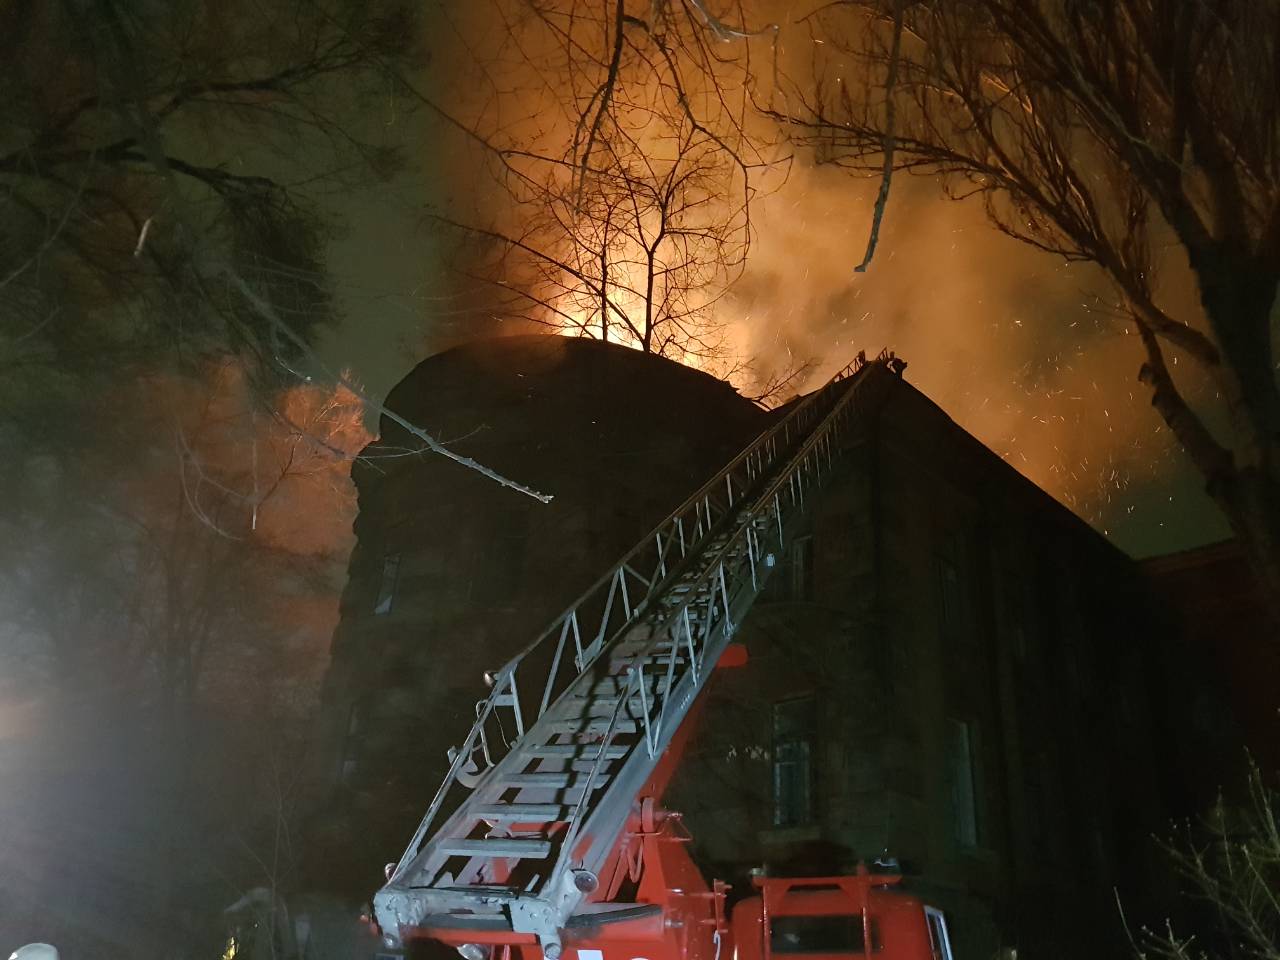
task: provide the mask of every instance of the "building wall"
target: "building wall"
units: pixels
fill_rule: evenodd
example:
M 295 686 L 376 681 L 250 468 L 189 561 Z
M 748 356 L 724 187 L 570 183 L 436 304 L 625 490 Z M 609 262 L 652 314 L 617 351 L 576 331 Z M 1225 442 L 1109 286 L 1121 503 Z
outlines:
M 1237 541 L 1227 541 L 1144 561 L 1142 566 L 1155 591 L 1167 599 L 1167 646 L 1177 654 L 1164 665 L 1166 698 L 1159 716 L 1167 738 L 1175 747 L 1171 760 L 1177 772 L 1177 791 L 1186 814 L 1194 815 L 1213 803 L 1221 789 L 1231 793 L 1242 789 L 1249 773 L 1245 750 L 1262 771 L 1280 771 L 1280 651 L 1275 628 L 1270 625 L 1260 585 L 1250 568 L 1245 550 Z
M 717 677 L 695 753 L 669 799 L 686 813 L 701 858 L 742 884 L 749 869 L 831 871 L 886 854 L 899 859 L 916 887 L 950 911 L 962 956 L 984 956 L 1011 944 L 1045 957 L 1076 952 L 1085 936 L 1096 950 L 1123 952 L 1111 887 L 1138 896 L 1148 878 L 1146 839 L 1163 814 L 1143 670 L 1153 633 L 1148 602 L 1131 561 L 962 431 L 914 388 L 900 382 L 867 425 L 813 511 L 810 543 L 795 550 L 741 630 L 751 661 L 739 671 Z M 815 718 L 809 749 L 813 798 L 803 823 L 779 825 L 776 787 L 796 747 L 774 729 L 775 710 L 800 696 L 813 697 Z

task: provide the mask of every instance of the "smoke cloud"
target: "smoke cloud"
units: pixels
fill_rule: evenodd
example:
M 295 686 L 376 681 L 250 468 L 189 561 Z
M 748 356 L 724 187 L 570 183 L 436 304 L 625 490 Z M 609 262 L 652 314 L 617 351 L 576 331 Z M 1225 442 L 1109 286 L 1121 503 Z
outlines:
M 1033 481 L 1130 552 L 1140 555 L 1175 550 L 1227 536 L 1227 529 L 1136 379 L 1143 357 L 1135 336 L 1110 308 L 1112 294 L 1095 267 L 1068 264 L 998 233 L 987 221 L 979 203 L 947 201 L 933 178 L 895 175 L 877 252 L 866 274 L 853 273 L 865 249 L 878 182 L 797 159 L 784 185 L 760 195 L 753 206 L 754 240 L 744 273 L 717 307 L 715 318 L 728 332 L 727 347 L 764 379 L 798 361 L 814 360 L 815 368 L 802 389 L 811 389 L 859 352 L 891 348 L 911 363 L 906 377 L 961 425 Z M 508 48 L 510 34 L 494 29 L 477 6 L 444 4 L 433 29 L 432 89 L 467 122 L 548 143 L 571 135 L 572 117 L 553 108 L 562 90 L 549 88 L 527 59 Z M 442 257 L 414 294 L 426 324 L 406 333 L 414 349 L 397 371 L 359 370 L 376 387 L 399 378 L 414 358 L 475 337 L 547 330 L 513 317 L 506 303 L 474 275 L 461 277 L 440 251 L 457 242 L 436 228 L 423 227 L 416 244 Z M 440 124 L 424 155 L 432 206 L 519 233 L 523 212 L 511 202 L 477 145 L 448 124 Z M 1197 322 L 1194 289 L 1185 263 L 1163 265 L 1163 304 L 1171 315 Z M 1212 399 L 1211 386 L 1189 382 L 1193 399 Z M 1189 367 L 1171 351 L 1174 375 L 1185 379 Z M 796 13 L 782 4 L 773 20 L 792 24 Z
M 987 221 L 979 203 L 946 201 L 933 178 L 895 176 L 877 251 L 866 273 L 853 273 L 866 245 L 878 180 L 857 180 L 837 168 L 800 166 L 781 189 L 759 201 L 753 217 L 758 231 L 745 274 L 724 306 L 742 350 L 777 366 L 795 358 L 818 361 L 808 387 L 818 384 L 864 348 L 871 355 L 888 346 L 910 362 L 906 377 L 959 423 L 1036 484 L 1134 553 L 1159 552 L 1226 535 L 1225 529 L 1136 378 L 1143 352 L 1125 323 L 1108 309 L 1110 292 L 1094 266 L 1068 263 L 1000 234 Z M 1169 266 L 1166 297 L 1174 306 L 1193 303 L 1186 271 Z

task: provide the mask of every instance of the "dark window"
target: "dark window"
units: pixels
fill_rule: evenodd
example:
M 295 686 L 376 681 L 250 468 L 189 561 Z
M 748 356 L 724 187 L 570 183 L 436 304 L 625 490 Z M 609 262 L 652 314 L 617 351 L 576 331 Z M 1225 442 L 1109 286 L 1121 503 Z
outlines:
M 1096 868 L 1101 872 L 1104 877 L 1109 874 L 1111 860 L 1109 846 L 1101 829 L 1095 826 L 1091 832 L 1091 838 Z
M 772 953 L 797 954 L 862 953 L 866 951 L 862 915 L 800 916 L 775 916 L 770 919 L 770 944 Z M 881 945 L 878 924 L 873 917 L 868 923 L 872 951 L 880 951 Z
M 1006 567 L 999 577 L 1004 593 L 1004 601 L 1010 649 L 1019 664 L 1026 662 L 1028 650 L 1025 609 L 1025 594 L 1021 576 L 1015 571 Z
M 961 584 L 959 571 L 954 561 L 946 557 L 938 559 L 939 592 L 943 633 L 946 638 L 956 637 L 961 631 L 963 613 Z
M 773 708 L 773 738 L 774 742 L 773 765 L 774 825 L 784 827 L 801 825 L 811 821 L 813 816 L 813 756 L 816 712 L 814 697 L 805 697 L 775 704 Z
M 358 703 L 352 705 L 349 715 L 346 733 L 343 746 L 343 758 L 341 768 L 341 783 L 350 785 L 356 774 L 359 766 L 359 754 L 363 732 L 363 724 L 364 720 L 362 706 Z
M 1026 798 L 1026 826 L 1031 838 L 1032 853 L 1042 860 L 1050 854 L 1049 835 L 1056 830 L 1056 826 L 1052 820 L 1047 797 L 1049 760 L 1043 752 L 1038 752 L 1033 756 L 1029 756 L 1024 771 Z
M 946 640 L 966 640 L 972 638 L 972 632 L 969 628 L 971 618 L 968 577 L 970 550 L 966 535 L 954 530 L 939 533 L 936 545 L 935 563 L 937 580 L 936 589 L 940 635 Z
M 757 602 L 764 603 L 809 600 L 813 597 L 813 565 L 814 549 L 812 535 L 796 538 L 783 553 L 775 559 L 775 566 Z
M 1015 656 L 1019 663 L 1025 663 L 1027 656 L 1027 641 L 1025 629 L 1021 623 L 1016 623 L 1012 628 L 1012 644 Z
M 349 715 L 347 734 L 348 737 L 353 737 L 361 733 L 362 720 L 361 713 L 358 705 L 353 705 Z
M 791 600 L 811 600 L 813 596 L 813 572 L 814 544 L 812 536 L 800 537 L 791 546 Z
M 384 556 L 383 561 L 379 591 L 374 608 L 375 615 L 383 615 L 391 612 L 398 579 L 398 572 L 400 564 L 400 553 L 389 553 Z
M 980 839 L 979 830 L 976 725 L 961 720 L 951 720 L 948 724 L 948 773 L 950 778 L 953 835 L 956 842 L 963 847 L 977 847 Z

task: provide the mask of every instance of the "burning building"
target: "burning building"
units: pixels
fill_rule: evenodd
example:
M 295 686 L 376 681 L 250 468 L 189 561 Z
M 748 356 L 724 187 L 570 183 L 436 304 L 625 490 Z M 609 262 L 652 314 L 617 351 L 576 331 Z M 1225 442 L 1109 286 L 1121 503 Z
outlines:
M 875 859 L 895 861 L 952 914 L 959 956 L 1005 947 L 1103 948 L 1118 935 L 1112 888 L 1136 894 L 1150 832 L 1160 821 L 1163 771 L 1148 703 L 1153 623 L 1142 577 L 1127 557 L 971 437 L 892 369 L 874 364 L 866 403 L 825 487 L 737 635 L 749 653 L 748 665 L 712 680 L 706 717 L 669 800 L 685 813 L 703 868 L 742 886 L 752 868 L 830 872 Z M 395 388 L 387 405 L 465 454 L 555 498 L 544 505 L 421 449 L 413 436 L 388 421 L 354 471 L 361 510 L 326 690 L 320 768 L 334 796 L 321 823 L 312 879 L 369 893 L 411 833 L 472 719 L 487 674 L 517 652 L 601 573 L 775 418 L 718 380 L 662 359 L 597 341 L 534 336 L 474 343 L 424 361 Z

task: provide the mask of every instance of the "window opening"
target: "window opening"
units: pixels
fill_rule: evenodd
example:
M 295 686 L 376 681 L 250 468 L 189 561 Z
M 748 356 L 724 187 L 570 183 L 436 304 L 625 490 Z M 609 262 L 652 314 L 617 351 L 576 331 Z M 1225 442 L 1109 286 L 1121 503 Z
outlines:
M 845 915 L 789 916 L 774 916 L 770 918 L 770 952 L 777 954 L 833 954 L 866 953 L 862 914 Z M 878 922 L 874 917 L 868 920 L 872 952 L 881 950 L 881 941 Z
M 374 609 L 375 615 L 384 615 L 391 612 L 398 579 L 398 574 L 400 563 L 400 553 L 387 553 L 383 559 L 380 587 Z
M 796 600 L 811 600 L 813 596 L 813 575 L 814 543 L 812 535 L 799 538 L 793 543 L 791 553 L 791 599 Z
M 773 729 L 774 751 L 773 759 L 774 825 L 782 827 L 796 826 L 811 822 L 813 815 L 813 772 L 812 761 L 816 724 L 816 701 L 812 696 L 775 703 L 773 709 Z
M 979 840 L 975 739 L 976 735 L 973 724 L 958 720 L 951 720 L 949 724 L 949 757 L 952 801 L 953 829 L 955 840 L 963 847 L 977 847 Z

